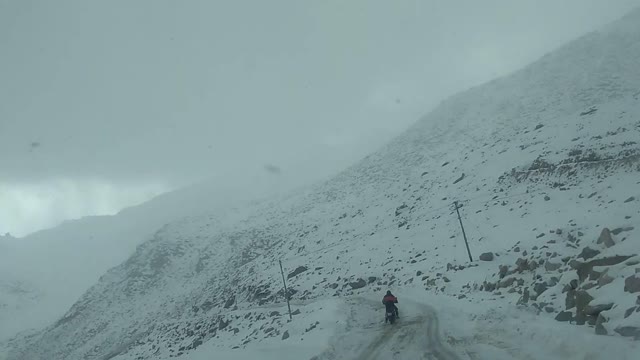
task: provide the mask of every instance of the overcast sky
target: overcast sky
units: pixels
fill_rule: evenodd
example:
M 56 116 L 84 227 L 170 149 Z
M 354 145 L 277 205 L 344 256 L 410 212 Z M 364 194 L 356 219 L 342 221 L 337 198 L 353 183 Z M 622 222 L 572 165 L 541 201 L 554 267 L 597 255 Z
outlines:
M 237 182 L 243 186 L 260 176 L 279 176 L 285 184 L 300 185 L 338 171 L 388 141 L 451 94 L 515 70 L 572 39 L 617 18 L 640 4 L 639 0 L 410 0 L 406 1 L 198 0 L 93 1 L 87 0 L 0 0 L 0 231 L 21 235 L 82 215 L 111 213 L 164 191 L 213 176 L 224 182 Z

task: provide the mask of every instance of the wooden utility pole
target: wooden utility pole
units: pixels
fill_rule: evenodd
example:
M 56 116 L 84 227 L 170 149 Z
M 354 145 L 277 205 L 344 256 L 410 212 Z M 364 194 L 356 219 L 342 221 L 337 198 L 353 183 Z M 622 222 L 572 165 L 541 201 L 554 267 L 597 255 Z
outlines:
M 473 262 L 473 261 L 469 246 L 464 227 L 461 218 L 459 211 L 460 205 L 459 207 L 458 201 L 455 201 L 454 204 L 455 208 L 459 221 L 462 230 L 463 236 L 468 254 L 470 261 Z
M 284 286 L 284 295 L 287 303 L 290 320 L 292 320 L 292 314 L 289 299 L 287 287 L 285 278 L 282 263 L 280 259 L 279 262 L 282 277 Z

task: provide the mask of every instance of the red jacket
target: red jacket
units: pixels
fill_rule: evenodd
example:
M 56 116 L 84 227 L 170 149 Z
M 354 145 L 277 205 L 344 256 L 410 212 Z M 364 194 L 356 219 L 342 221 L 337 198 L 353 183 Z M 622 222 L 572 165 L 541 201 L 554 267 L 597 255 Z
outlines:
M 383 297 L 382 303 L 385 305 L 388 303 L 398 303 L 398 301 L 396 297 L 392 295 L 387 295 Z

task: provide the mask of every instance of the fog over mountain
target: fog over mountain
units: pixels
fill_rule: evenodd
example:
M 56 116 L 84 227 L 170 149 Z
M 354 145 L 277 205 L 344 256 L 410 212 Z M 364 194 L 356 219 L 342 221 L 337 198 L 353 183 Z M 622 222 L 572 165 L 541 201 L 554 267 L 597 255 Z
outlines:
M 164 192 L 201 181 L 216 181 L 221 188 L 243 191 L 259 183 L 261 195 L 289 189 L 329 177 L 390 141 L 449 95 L 516 70 L 562 44 L 621 16 L 637 4 L 636 0 L 448 1 L 326 1 L 310 3 L 291 0 L 263 1 L 126 1 L 90 2 L 78 0 L 44 1 L 4 1 L 0 1 L 0 80 L 0 232 L 21 236 L 84 215 L 111 214 Z

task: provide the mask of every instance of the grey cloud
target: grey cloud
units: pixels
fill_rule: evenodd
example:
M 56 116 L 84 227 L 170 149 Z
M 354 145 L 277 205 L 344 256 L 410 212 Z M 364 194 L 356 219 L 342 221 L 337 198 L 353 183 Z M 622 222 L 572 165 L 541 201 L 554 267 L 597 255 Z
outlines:
M 613 20 L 639 4 L 637 0 L 568 0 L 346 1 L 171 1 L 167 0 L 90 2 L 81 0 L 0 2 L 0 145 L 0 183 L 44 181 L 48 179 L 93 177 L 111 181 L 155 181 L 183 184 L 210 176 L 244 176 L 264 172 L 266 166 L 277 164 L 292 183 L 310 181 L 340 169 L 379 147 L 452 93 L 511 72 L 569 40 Z

